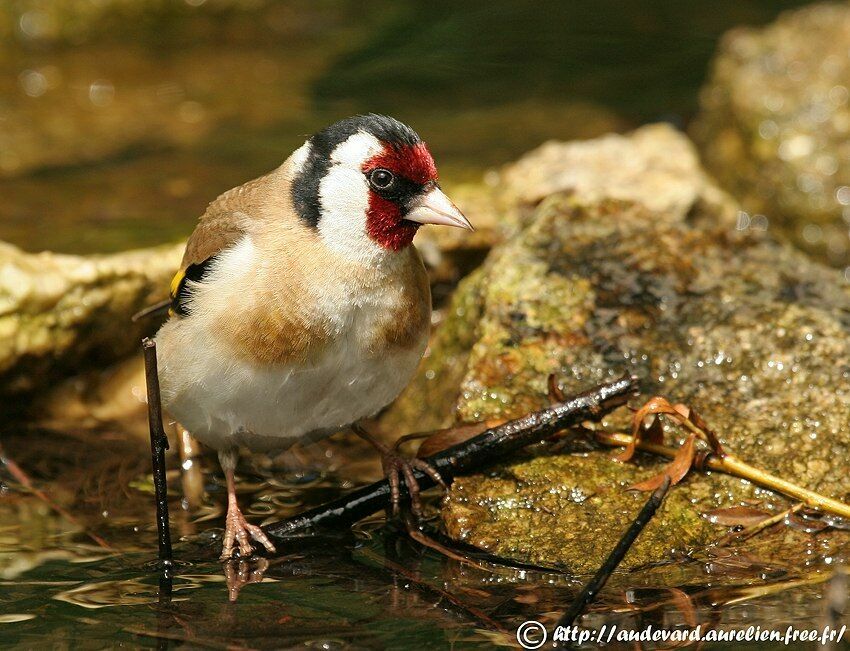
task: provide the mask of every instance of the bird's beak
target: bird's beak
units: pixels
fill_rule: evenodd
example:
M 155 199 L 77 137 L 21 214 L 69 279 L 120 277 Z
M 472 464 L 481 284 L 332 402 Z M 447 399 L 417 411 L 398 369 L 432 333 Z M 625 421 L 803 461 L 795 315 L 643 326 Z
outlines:
M 435 187 L 422 196 L 413 206 L 404 219 L 416 222 L 422 224 L 429 224 L 453 226 L 473 231 L 473 226 L 447 196 L 439 188 Z

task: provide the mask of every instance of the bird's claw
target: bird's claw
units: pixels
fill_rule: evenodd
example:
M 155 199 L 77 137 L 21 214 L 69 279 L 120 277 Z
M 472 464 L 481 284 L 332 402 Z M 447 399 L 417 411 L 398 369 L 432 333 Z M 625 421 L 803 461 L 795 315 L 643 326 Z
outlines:
M 238 547 L 240 556 L 244 558 L 248 558 L 253 555 L 254 549 L 251 543 L 251 539 L 263 545 L 266 550 L 271 553 L 276 552 L 275 548 L 263 530 L 258 526 L 248 523 L 241 511 L 237 508 L 228 510 L 223 545 L 223 550 L 219 561 L 227 561 L 231 559 L 235 550 L 235 543 Z
M 414 474 L 414 469 L 419 470 L 428 476 L 437 484 L 446 489 L 446 484 L 439 472 L 424 460 L 416 458 L 406 459 L 394 451 L 389 451 L 382 455 L 382 466 L 390 486 L 392 513 L 396 517 L 400 514 L 401 493 L 400 488 L 402 476 L 403 477 L 410 499 L 411 510 L 417 521 L 422 519 L 423 511 L 419 485 Z
M 412 512 L 417 521 L 422 519 L 423 512 L 419 486 L 414 473 L 414 469 L 421 471 L 444 489 L 448 487 L 439 472 L 423 459 L 416 458 L 408 459 L 401 455 L 398 450 L 400 444 L 411 437 L 403 437 L 397 441 L 393 448 L 389 448 L 385 443 L 368 432 L 362 424 L 356 422 L 352 427 L 353 432 L 366 441 L 380 452 L 383 470 L 390 487 L 390 492 L 392 515 L 396 518 L 400 513 L 401 492 L 400 490 L 401 480 L 403 476 L 409 494 Z

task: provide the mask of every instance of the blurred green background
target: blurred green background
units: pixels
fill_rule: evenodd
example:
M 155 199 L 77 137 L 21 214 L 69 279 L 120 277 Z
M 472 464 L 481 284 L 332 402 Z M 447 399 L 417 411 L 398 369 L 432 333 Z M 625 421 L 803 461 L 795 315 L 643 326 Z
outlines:
M 446 185 L 479 178 L 485 169 L 506 162 L 549 138 L 585 138 L 659 119 L 685 126 L 695 110 L 699 90 L 720 34 L 734 25 L 765 23 L 796 2 L 771 0 L 721 0 L 699 3 L 671 0 L 581 1 L 395 2 L 228 0 L 18 0 L 0 4 L 0 237 L 31 251 L 50 249 L 71 252 L 113 251 L 186 237 L 207 203 L 221 192 L 277 166 L 312 131 L 336 119 L 358 112 L 387 112 L 413 125 L 430 144 Z

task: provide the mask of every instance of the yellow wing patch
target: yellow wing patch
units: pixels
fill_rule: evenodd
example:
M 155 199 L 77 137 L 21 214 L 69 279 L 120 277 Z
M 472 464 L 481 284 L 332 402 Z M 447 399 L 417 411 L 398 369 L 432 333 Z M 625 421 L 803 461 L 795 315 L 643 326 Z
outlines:
M 176 273 L 171 281 L 170 288 L 170 295 L 172 299 L 176 298 L 180 288 L 180 286 L 185 276 L 185 269 L 181 269 Z

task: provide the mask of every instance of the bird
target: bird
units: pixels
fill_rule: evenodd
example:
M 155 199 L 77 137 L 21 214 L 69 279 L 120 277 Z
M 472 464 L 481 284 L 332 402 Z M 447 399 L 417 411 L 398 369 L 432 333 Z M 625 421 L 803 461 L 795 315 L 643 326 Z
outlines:
M 276 548 L 260 527 L 249 523 L 238 506 L 234 475 L 241 447 L 257 453 L 281 451 L 297 441 L 315 440 L 349 427 L 380 449 L 397 506 L 400 473 L 413 496 L 411 463 L 437 479 L 435 471 L 418 460 L 403 460 L 369 434 L 361 423 L 391 403 L 412 378 L 428 342 L 431 319 L 430 285 L 423 261 L 412 242 L 420 226 L 430 224 L 474 230 L 469 221 L 440 188 L 436 166 L 427 145 L 411 127 L 387 115 L 367 114 L 341 119 L 311 136 L 275 170 L 226 192 L 210 203 L 188 240 L 180 269 L 172 280 L 167 319 L 155 336 L 162 403 L 167 412 L 199 441 L 216 450 L 227 485 L 227 509 L 221 559 L 254 554 L 253 540 L 271 553 Z

